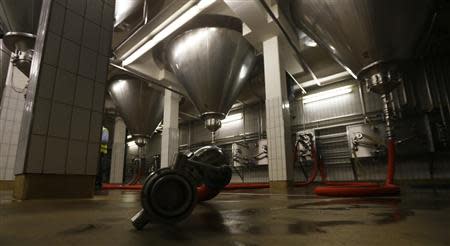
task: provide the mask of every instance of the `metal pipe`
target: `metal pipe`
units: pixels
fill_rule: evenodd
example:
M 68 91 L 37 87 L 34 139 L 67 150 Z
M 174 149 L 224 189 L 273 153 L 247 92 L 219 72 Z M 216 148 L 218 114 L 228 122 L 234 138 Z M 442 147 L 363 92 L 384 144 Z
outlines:
M 428 109 L 426 110 L 429 112 L 433 110 L 434 106 L 434 101 L 432 96 L 432 92 L 430 88 L 430 85 L 429 76 L 427 72 L 427 68 L 425 63 L 423 59 L 422 62 L 422 69 L 425 83 L 426 91 L 428 98 L 430 104 Z
M 307 94 L 306 90 L 304 89 L 300 83 L 296 80 L 292 74 L 286 71 L 286 72 L 291 78 L 299 87 L 302 91 L 302 94 Z
M 317 79 L 318 80 L 312 80 L 306 81 L 300 84 L 304 88 L 306 88 L 317 84 L 317 82 L 321 85 L 328 84 L 332 82 L 334 83 L 343 81 L 349 79 L 353 79 L 352 75 L 345 71 L 346 72 L 342 72 L 331 75 Z
M 144 80 L 144 81 L 152 84 L 161 88 L 169 90 L 178 94 L 182 96 L 186 96 L 184 94 L 174 89 L 158 83 L 154 81 L 154 80 L 143 74 L 133 70 L 116 64 L 112 62 L 110 62 L 109 65 L 124 72 L 139 78 L 140 79 Z
M 432 79 L 431 82 L 435 85 L 433 86 L 434 90 L 435 96 L 437 100 L 437 105 L 438 103 L 442 123 L 446 129 L 447 127 L 447 121 L 446 119 L 444 110 L 442 105 L 441 96 L 438 88 L 438 84 L 437 84 L 435 72 L 432 64 L 429 66 L 428 66 L 431 77 L 432 75 Z
M 263 7 L 272 19 L 280 29 L 281 31 L 284 35 L 290 45 L 293 49 L 296 54 L 300 64 L 311 76 L 314 80 L 318 79 L 310 67 L 303 58 L 299 50 L 295 44 L 290 38 L 287 32 L 283 26 L 281 24 L 270 8 L 265 1 L 266 0 L 259 0 L 259 1 Z
M 393 127 L 391 119 L 391 111 L 390 111 L 388 95 L 387 94 L 383 94 L 382 93 L 381 98 L 383 102 L 383 111 L 385 122 L 385 130 L 387 139 L 389 140 L 393 138 Z
M 180 111 L 179 113 L 181 114 L 179 115 L 183 115 L 196 120 L 201 120 L 201 118 L 197 116 L 184 112 Z
M 260 141 L 262 134 L 263 129 L 262 114 L 262 106 L 263 108 L 261 101 L 260 101 L 258 105 L 258 138 Z
M 358 84 L 358 85 L 360 101 L 361 101 L 361 107 L 362 113 L 364 117 L 364 119 L 368 119 L 366 111 L 366 106 L 365 99 L 361 83 Z
M 147 24 L 149 20 L 149 10 L 148 12 L 149 4 L 149 0 L 144 0 L 143 13 L 143 25 Z

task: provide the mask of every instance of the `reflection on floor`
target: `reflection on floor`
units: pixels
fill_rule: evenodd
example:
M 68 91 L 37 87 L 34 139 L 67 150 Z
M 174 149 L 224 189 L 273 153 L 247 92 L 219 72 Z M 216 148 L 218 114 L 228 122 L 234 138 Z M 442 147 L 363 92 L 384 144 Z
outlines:
M 298 189 L 288 195 L 271 195 L 268 190 L 244 190 L 222 193 L 212 201 L 198 205 L 188 220 L 175 226 L 151 225 L 146 227 L 144 231 L 135 231 L 128 220 L 140 207 L 138 191 L 111 191 L 99 193 L 94 199 L 82 200 L 50 200 L 14 201 L 8 192 L 0 192 L 0 245 L 185 245 L 301 245 L 309 243 L 311 245 L 450 245 L 450 193 L 448 189 L 440 190 L 421 189 L 404 192 L 401 198 L 319 198 L 302 189 Z

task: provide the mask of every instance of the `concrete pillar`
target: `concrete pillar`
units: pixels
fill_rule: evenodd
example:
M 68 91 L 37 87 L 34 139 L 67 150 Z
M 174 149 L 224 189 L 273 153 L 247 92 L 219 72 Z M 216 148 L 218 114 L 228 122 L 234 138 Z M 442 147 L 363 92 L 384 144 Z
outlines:
M 7 190 L 12 190 L 14 186 L 14 180 L 15 178 L 14 173 L 17 149 L 18 147 L 19 136 L 24 108 L 25 98 L 25 89 L 28 79 L 22 72 L 15 67 L 11 65 L 7 71 L 6 82 L 2 93 L 0 107 L 0 190 L 9 189 Z
M 293 180 L 292 145 L 291 141 L 290 120 L 289 104 L 287 95 L 286 74 L 282 62 L 280 42 L 279 38 L 275 36 L 263 42 L 265 80 L 266 104 L 266 118 L 268 146 L 269 177 L 271 189 L 275 191 L 285 191 L 291 185 Z
M 110 173 L 110 183 L 123 183 L 123 173 L 125 157 L 126 143 L 126 126 L 122 118 L 116 117 L 115 121 L 114 130 L 114 136 L 112 149 L 112 153 Z
M 163 128 L 161 144 L 161 168 L 167 167 L 171 166 L 173 162 L 178 151 L 179 143 L 179 131 L 178 124 L 179 110 L 179 106 L 180 96 L 172 91 L 166 89 L 164 97 L 164 105 Z
M 88 0 L 67 1 L 43 0 L 28 88 L 19 140 L 15 170 L 15 196 L 20 199 L 64 197 L 70 198 L 89 197 L 93 195 L 99 157 L 105 90 L 113 25 L 114 1 L 108 0 Z

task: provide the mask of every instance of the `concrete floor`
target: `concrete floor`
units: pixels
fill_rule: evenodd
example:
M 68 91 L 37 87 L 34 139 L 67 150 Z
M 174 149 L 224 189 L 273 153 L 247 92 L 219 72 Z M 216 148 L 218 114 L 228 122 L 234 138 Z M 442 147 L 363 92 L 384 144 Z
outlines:
M 9 192 L 0 192 L 0 245 L 272 245 L 446 245 L 450 245 L 450 192 L 424 189 L 416 191 L 408 191 L 398 198 L 317 198 L 301 188 L 288 195 L 270 195 L 268 190 L 224 192 L 212 201 L 198 205 L 188 220 L 176 226 L 151 225 L 146 227 L 144 231 L 135 231 L 128 219 L 140 209 L 139 193 L 134 191 L 109 191 L 87 200 L 48 200 L 14 201 Z

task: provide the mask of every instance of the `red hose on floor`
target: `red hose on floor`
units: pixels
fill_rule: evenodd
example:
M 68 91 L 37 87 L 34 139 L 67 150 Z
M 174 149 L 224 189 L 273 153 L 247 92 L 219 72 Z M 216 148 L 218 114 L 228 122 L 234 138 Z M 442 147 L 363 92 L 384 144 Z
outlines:
M 397 195 L 400 191 L 399 187 L 393 184 L 394 175 L 395 169 L 395 141 L 389 138 L 387 146 L 387 172 L 386 181 L 384 185 L 379 185 L 374 183 L 358 182 L 347 182 L 343 183 L 335 182 L 326 182 L 327 186 L 322 186 L 316 187 L 314 191 L 317 195 L 328 196 L 341 197 L 364 196 L 378 196 Z

